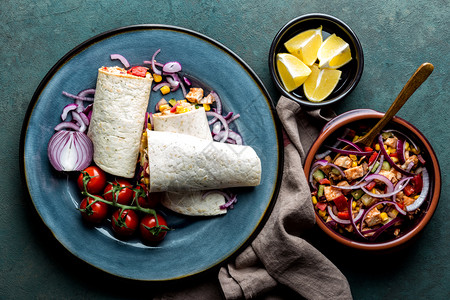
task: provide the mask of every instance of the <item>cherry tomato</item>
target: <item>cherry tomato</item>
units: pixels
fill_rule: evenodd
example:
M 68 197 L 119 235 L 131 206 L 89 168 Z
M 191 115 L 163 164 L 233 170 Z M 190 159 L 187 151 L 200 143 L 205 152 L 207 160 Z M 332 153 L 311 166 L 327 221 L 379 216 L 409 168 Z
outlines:
M 91 194 L 98 194 L 102 192 L 106 185 L 106 174 L 103 170 L 96 166 L 88 166 L 85 170 L 81 172 L 78 178 L 77 183 L 81 191 L 84 191 L 83 179 L 86 175 L 86 180 L 88 180 L 86 187 L 87 191 Z
M 84 220 L 88 221 L 89 223 L 98 224 L 102 222 L 107 216 L 108 212 L 108 205 L 105 203 L 100 201 L 96 201 L 92 198 L 90 197 L 86 197 L 81 201 L 80 206 L 80 211 L 82 216 Z
M 132 210 L 127 209 L 123 210 L 119 209 L 113 213 L 111 222 L 113 231 L 121 238 L 126 238 L 131 236 L 136 230 L 139 225 L 139 218 L 137 214 Z
M 161 200 L 162 194 L 163 193 L 148 193 L 147 189 L 145 185 L 146 184 L 139 184 L 133 191 L 133 199 L 138 199 L 139 206 L 143 207 L 144 208 L 155 208 Z
M 145 243 L 153 243 L 158 242 L 164 239 L 169 229 L 166 220 L 160 214 L 156 214 L 158 221 L 158 226 L 155 217 L 151 214 L 146 214 L 141 220 L 139 228 L 142 239 Z
M 115 198 L 117 203 L 125 205 L 129 205 L 132 203 L 133 197 L 133 193 L 132 186 L 127 180 L 121 179 L 116 179 L 114 182 L 108 183 L 104 191 L 103 195 L 105 199 L 109 201 L 113 201 L 113 195 Z

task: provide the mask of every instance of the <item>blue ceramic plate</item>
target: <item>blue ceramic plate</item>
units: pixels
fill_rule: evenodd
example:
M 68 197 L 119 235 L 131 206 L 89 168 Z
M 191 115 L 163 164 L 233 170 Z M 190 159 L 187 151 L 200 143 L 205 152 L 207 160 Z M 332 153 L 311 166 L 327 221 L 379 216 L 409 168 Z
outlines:
M 236 55 L 219 43 L 201 34 L 182 28 L 159 25 L 138 25 L 113 30 L 89 39 L 65 55 L 47 74 L 36 91 L 30 104 L 22 131 L 22 169 L 31 198 L 40 216 L 59 242 L 78 258 L 106 272 L 125 278 L 150 281 L 161 281 L 178 279 L 201 273 L 219 266 L 248 244 L 261 228 L 275 201 L 282 171 L 282 147 L 279 124 L 269 95 L 255 73 Z M 158 247 L 144 246 L 138 238 L 126 241 L 116 240 L 107 224 L 97 227 L 89 227 L 84 224 L 77 209 L 81 196 L 75 182 L 76 174 L 67 174 L 54 171 L 47 158 L 47 143 L 54 132 L 53 127 L 60 122 L 60 112 L 71 100 L 62 95 L 62 91 L 77 93 L 83 89 L 95 87 L 97 70 L 101 66 L 121 65 L 119 61 L 111 61 L 109 55 L 113 53 L 123 54 L 133 65 L 141 64 L 145 60 L 150 60 L 153 53 L 159 48 L 158 61 L 176 60 L 182 64 L 184 72 L 201 80 L 205 85 L 214 89 L 221 97 L 226 111 L 232 111 L 242 116 L 236 121 L 237 130 L 242 134 L 244 141 L 255 149 L 262 162 L 262 182 L 258 187 L 240 190 L 237 205 L 224 216 L 209 218 L 197 218 L 181 216 L 164 210 L 169 224 L 174 229 Z M 160 92 L 152 92 L 149 112 L 161 97 Z

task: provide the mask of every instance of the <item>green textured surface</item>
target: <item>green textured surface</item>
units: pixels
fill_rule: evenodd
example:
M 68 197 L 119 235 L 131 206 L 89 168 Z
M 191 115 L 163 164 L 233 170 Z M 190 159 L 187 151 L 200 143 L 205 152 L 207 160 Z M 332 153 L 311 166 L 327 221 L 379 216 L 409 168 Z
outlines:
M 20 132 L 25 113 L 34 91 L 47 72 L 64 54 L 83 41 L 95 35 L 117 27 L 142 23 L 170 24 L 195 30 L 219 41 L 245 60 L 260 77 L 274 99 L 279 96 L 270 79 L 267 56 L 272 39 L 280 28 L 292 18 L 311 12 L 319 12 L 334 15 L 348 24 L 357 34 L 364 49 L 365 67 L 361 81 L 353 93 L 334 108 L 338 113 L 357 108 L 370 108 L 384 112 L 415 69 L 426 60 L 436 66 L 433 74 L 401 110 L 398 115 L 411 122 L 427 136 L 438 155 L 443 176 L 442 193 L 437 212 L 420 237 L 400 252 L 378 255 L 364 255 L 350 251 L 330 241 L 316 229 L 311 232 L 309 237 L 312 243 L 337 265 L 348 278 L 355 299 L 409 298 L 420 299 L 442 299 L 450 297 L 450 264 L 448 256 L 450 246 L 449 205 L 449 176 L 448 131 L 450 107 L 448 103 L 449 85 L 449 2 L 445 0 L 435 1 L 334 1 L 327 5 L 322 1 L 110 1 L 17 1 L 3 0 L 1 10 L 0 50 L 2 93 L 0 112 L 2 142 L 0 146 L 0 163 L 4 172 L 0 179 L 2 193 L 0 204 L 0 299 L 57 298 L 78 298 L 116 299 L 151 295 L 156 287 L 147 283 L 127 281 L 103 273 L 75 258 L 57 242 L 36 213 L 20 176 L 19 161 Z

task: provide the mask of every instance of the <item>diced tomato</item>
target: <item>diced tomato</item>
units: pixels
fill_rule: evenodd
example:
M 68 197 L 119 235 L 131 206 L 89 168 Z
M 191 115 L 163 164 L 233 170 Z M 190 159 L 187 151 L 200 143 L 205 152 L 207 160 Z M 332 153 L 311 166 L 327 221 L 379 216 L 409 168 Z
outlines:
M 370 183 L 365 186 L 366 189 L 370 191 L 371 190 L 375 187 L 376 183 L 375 181 L 371 181 Z
M 404 204 L 399 202 L 396 202 L 399 207 L 403 210 L 404 208 Z
M 322 179 L 318 182 L 322 185 L 327 185 L 328 183 L 328 185 L 332 183 L 326 178 Z
M 316 205 L 317 208 L 322 211 L 326 211 L 325 210 L 327 206 L 327 203 L 325 202 L 318 202 Z
M 339 212 L 340 211 L 345 211 L 347 208 L 347 198 L 343 195 L 341 195 L 332 200 L 335 204 Z
M 350 219 L 350 215 L 348 211 L 344 211 L 342 212 L 338 212 L 338 217 L 341 219 L 348 220 Z
M 398 153 L 396 152 L 392 152 L 394 153 L 390 153 L 389 156 L 392 157 L 398 157 Z
M 170 110 L 171 113 L 175 113 L 176 111 L 176 107 L 180 104 L 176 103 Z
M 414 189 L 416 193 L 420 193 L 422 190 L 423 186 L 423 182 L 421 174 L 417 174 L 412 178 L 413 186 L 414 184 Z
M 135 66 L 131 68 L 126 72 L 129 74 L 135 75 L 136 76 L 145 77 L 148 70 L 146 67 L 139 66 Z
M 408 184 L 403 190 L 404 194 L 407 196 L 409 196 L 414 193 L 415 189 L 414 188 L 411 184 Z
M 370 152 L 368 151 L 373 151 L 373 148 L 366 146 L 365 148 L 364 146 L 364 151 Z
M 369 165 L 370 165 L 374 162 L 378 155 L 379 154 L 375 151 L 376 152 L 373 152 L 369 159 Z

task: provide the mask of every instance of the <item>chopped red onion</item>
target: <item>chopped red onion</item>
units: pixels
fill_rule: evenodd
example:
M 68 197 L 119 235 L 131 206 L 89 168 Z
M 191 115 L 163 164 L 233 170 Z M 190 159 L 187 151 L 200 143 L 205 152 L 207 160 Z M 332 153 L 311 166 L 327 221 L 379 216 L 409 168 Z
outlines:
M 155 62 L 156 64 L 155 59 L 157 55 L 161 50 L 162 49 L 157 49 L 159 50 L 156 50 L 151 59 L 152 70 L 155 74 L 160 75 L 163 73 L 158 69 L 156 67 Z
M 187 86 L 190 87 L 192 84 L 190 80 L 186 77 L 184 75 L 183 79 Z
M 182 67 L 180 63 L 175 61 L 171 61 L 173 62 L 168 62 L 164 64 L 162 71 L 164 72 L 171 73 L 176 73 L 181 71 L 182 69 Z
M 111 60 L 118 60 L 122 63 L 125 68 L 129 68 L 130 66 L 129 62 L 128 61 L 123 55 L 117 54 L 111 54 L 110 57 Z
M 77 109 L 78 108 L 78 104 L 74 103 L 69 103 L 71 104 L 66 105 L 63 109 L 61 116 L 62 121 L 65 121 L 67 119 L 68 113 L 72 111 Z
M 213 118 L 217 118 L 222 124 L 223 125 L 225 134 L 224 135 L 220 141 L 221 142 L 225 142 L 228 138 L 229 133 L 229 129 L 227 121 L 225 120 L 223 116 L 218 113 L 210 111 L 209 111 L 205 113 L 208 115 L 206 116 L 212 116 Z

